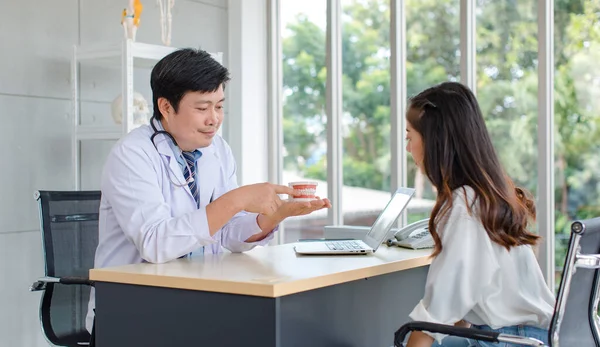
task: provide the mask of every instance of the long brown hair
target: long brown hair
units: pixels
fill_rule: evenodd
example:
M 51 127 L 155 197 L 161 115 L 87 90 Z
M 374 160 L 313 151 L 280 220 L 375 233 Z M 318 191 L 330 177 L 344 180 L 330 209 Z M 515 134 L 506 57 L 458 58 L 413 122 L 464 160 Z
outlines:
M 526 190 L 516 187 L 502 167 L 493 146 L 477 101 L 470 89 L 461 84 L 453 82 L 445 82 L 424 91 L 411 99 L 407 115 L 407 121 L 422 137 L 424 157 L 422 167 L 425 174 L 437 190 L 437 197 L 429 221 L 429 228 L 435 243 L 433 256 L 437 255 L 443 250 L 437 228 L 452 208 L 452 194 L 455 189 L 465 186 L 471 187 L 475 193 L 475 199 L 478 203 L 478 216 L 491 240 L 509 250 L 512 246 L 527 245 L 535 245 L 540 237 L 527 230 L 530 221 L 534 221 L 536 214 L 535 207 L 532 197 Z

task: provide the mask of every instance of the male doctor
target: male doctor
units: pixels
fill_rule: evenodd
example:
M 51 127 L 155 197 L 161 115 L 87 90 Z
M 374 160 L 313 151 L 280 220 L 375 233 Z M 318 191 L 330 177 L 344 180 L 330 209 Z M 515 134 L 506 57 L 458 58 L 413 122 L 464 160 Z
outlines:
M 286 186 L 263 183 L 238 187 L 235 162 L 229 146 L 217 133 L 223 119 L 224 87 L 229 78 L 228 70 L 202 50 L 182 49 L 169 54 L 156 64 L 151 73 L 154 113 L 149 125 L 138 128 L 123 137 L 113 148 L 106 161 L 101 180 L 102 195 L 99 214 L 99 243 L 95 256 L 95 267 L 99 268 L 144 262 L 161 263 L 198 253 L 219 253 L 225 248 L 233 252 L 243 252 L 268 243 L 279 223 L 289 216 L 298 216 L 331 206 L 327 199 L 317 199 L 311 202 L 298 202 L 282 201 L 278 194 L 294 195 L 294 190 Z M 94 291 L 92 287 L 86 322 L 87 331 L 92 331 L 95 302 Z

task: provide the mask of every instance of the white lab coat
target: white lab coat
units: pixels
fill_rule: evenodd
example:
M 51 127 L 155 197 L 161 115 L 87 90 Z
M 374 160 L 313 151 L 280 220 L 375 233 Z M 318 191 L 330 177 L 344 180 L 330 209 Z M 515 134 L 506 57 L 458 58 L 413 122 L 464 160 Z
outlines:
M 200 192 L 200 208 L 198 208 L 183 175 L 182 170 L 177 160 L 180 154 L 166 135 L 155 136 L 156 149 L 150 140 L 153 130 L 148 124 L 136 129 L 125 136 L 114 146 L 107 159 L 101 178 L 101 188 L 102 196 L 99 214 L 99 243 L 95 257 L 95 267 L 99 268 L 144 262 L 161 263 L 173 260 L 188 253 L 204 249 L 205 253 L 218 253 L 223 251 L 223 247 L 233 252 L 242 252 L 267 243 L 273 238 L 273 233 L 261 241 L 253 243 L 244 242 L 248 237 L 261 231 L 256 222 L 257 215 L 244 212 L 238 213 L 218 232 L 210 237 L 205 206 L 232 189 L 237 188 L 236 165 L 230 147 L 220 136 L 216 135 L 209 147 L 198 149 L 203 153 L 197 163 L 196 181 Z M 86 326 L 90 332 L 93 319 L 94 292 L 92 288 Z

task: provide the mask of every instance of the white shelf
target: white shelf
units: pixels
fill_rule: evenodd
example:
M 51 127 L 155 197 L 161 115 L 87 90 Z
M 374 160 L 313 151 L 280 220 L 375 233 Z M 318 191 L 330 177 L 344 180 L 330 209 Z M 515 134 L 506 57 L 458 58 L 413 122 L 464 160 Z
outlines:
M 123 43 L 117 43 L 113 44 L 83 46 L 78 46 L 76 52 L 76 59 L 80 61 L 85 60 L 92 60 L 110 58 L 115 58 L 120 62 L 123 47 Z M 129 48 L 132 56 L 135 58 L 145 59 L 157 61 L 176 50 L 178 48 L 159 45 L 150 44 L 138 42 L 128 41 Z
M 179 48 L 160 45 L 156 45 L 128 40 L 122 43 L 76 46 L 74 58 L 80 62 L 84 61 L 116 66 L 121 66 L 123 50 L 125 50 L 132 56 L 135 66 L 143 66 L 150 67 L 165 56 L 173 52 Z M 222 52 L 210 53 L 216 60 L 222 63 Z M 143 64 L 145 60 L 148 64 Z

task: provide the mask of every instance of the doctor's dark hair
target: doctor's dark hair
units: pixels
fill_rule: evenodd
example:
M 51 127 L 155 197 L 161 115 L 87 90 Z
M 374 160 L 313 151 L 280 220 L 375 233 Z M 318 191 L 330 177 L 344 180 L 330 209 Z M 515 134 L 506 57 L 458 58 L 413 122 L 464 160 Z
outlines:
M 178 112 L 179 104 L 184 95 L 188 92 L 192 92 L 211 93 L 216 91 L 222 84 L 225 89 L 225 84 L 230 80 L 228 70 L 218 62 L 206 51 L 189 48 L 177 50 L 169 54 L 160 60 L 152 69 L 150 82 L 153 95 L 152 99 L 154 116 L 158 119 L 162 118 L 158 105 L 158 99 L 162 97 L 168 100 L 176 112 Z
M 539 236 L 528 231 L 529 223 L 535 220 L 536 215 L 535 206 L 531 195 L 525 190 L 516 186 L 505 172 L 495 151 L 477 100 L 469 88 L 457 82 L 446 82 L 425 90 L 411 99 L 406 117 L 411 126 L 421 135 L 424 155 L 422 166 L 425 174 L 437 190 L 437 197 L 429 221 L 429 228 L 435 243 L 433 256 L 437 255 L 443 250 L 437 227 L 444 222 L 452 207 L 453 191 L 462 186 L 469 186 L 475 191 L 475 199 L 472 205 L 467 201 L 469 212 L 473 213 L 474 205 L 476 213 L 491 240 L 509 250 L 513 246 L 537 244 Z M 466 191 L 457 190 L 466 198 Z

